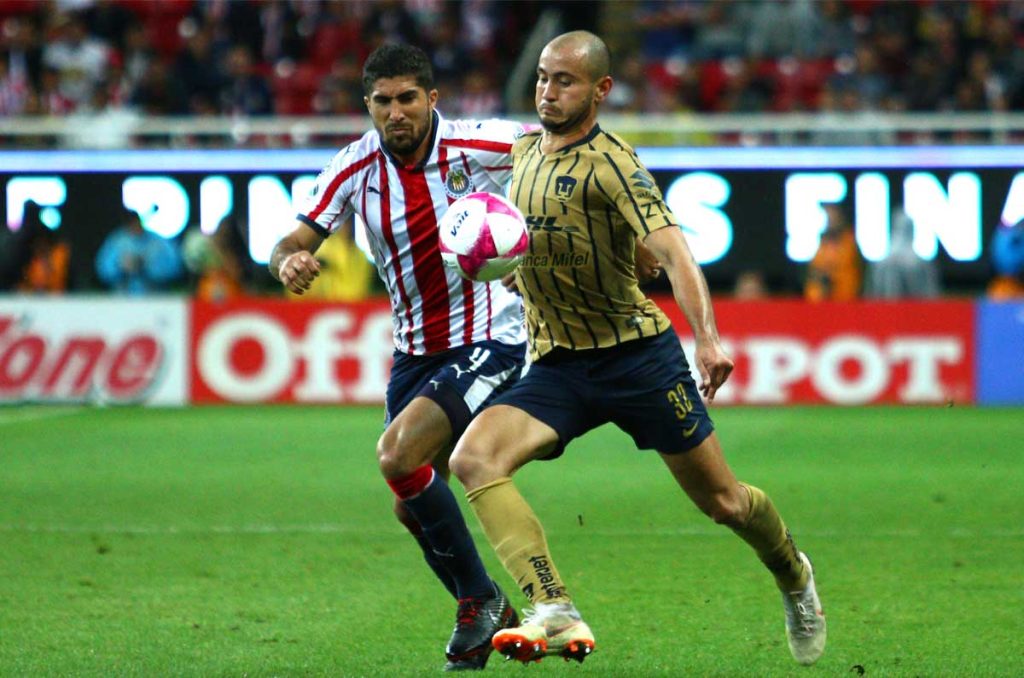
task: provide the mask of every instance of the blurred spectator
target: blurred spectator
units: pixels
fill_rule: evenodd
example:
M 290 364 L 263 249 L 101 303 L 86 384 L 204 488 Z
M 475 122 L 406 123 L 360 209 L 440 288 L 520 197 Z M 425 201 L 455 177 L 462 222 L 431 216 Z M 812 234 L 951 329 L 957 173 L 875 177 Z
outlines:
M 129 92 L 141 81 L 148 69 L 150 64 L 157 56 L 149 44 L 143 25 L 136 23 L 131 23 L 126 29 L 122 40 L 123 46 L 121 50 L 112 57 L 112 63 L 120 68 L 124 82 L 124 90 Z M 109 74 L 105 79 L 110 80 Z
M 60 236 L 45 225 L 41 216 L 41 206 L 30 200 L 25 202 L 21 225 L 17 231 L 2 230 L 0 241 L 0 289 L 15 289 L 19 291 L 33 293 L 58 293 L 67 290 L 70 256 L 70 247 Z
M 995 1 L 825 0 L 658 0 L 601 2 L 465 0 L 387 0 L 366 3 L 343 0 L 184 0 L 177 2 L 126 0 L 62 0 L 58 2 L 20 2 L 4 16 L 0 38 L 0 114 L 61 115 L 88 103 L 96 83 L 106 79 L 114 103 L 132 102 L 146 115 L 264 115 L 347 114 L 361 109 L 334 70 L 338 64 L 357 63 L 384 40 L 405 41 L 426 46 L 437 75 L 437 83 L 458 115 L 492 115 L 503 111 L 506 99 L 518 108 L 522 94 L 503 90 L 541 13 L 560 14 L 564 26 L 590 25 L 622 52 L 611 107 L 623 112 L 783 112 L 808 110 L 842 114 L 813 140 L 820 144 L 916 143 L 993 140 L 961 133 L 906 132 L 899 138 L 835 134 L 850 126 L 839 119 L 849 112 L 1019 111 L 1024 108 L 1024 52 L 1019 45 L 1024 15 L 1017 3 Z M 715 140 L 719 143 L 760 143 L 759 137 L 730 133 Z M 38 28 L 47 27 L 45 49 Z
M 992 299 L 1000 300 L 1024 298 L 1024 219 L 1013 225 L 1002 224 L 995 229 L 990 246 L 990 254 L 996 274 L 987 289 L 987 296 Z
M 294 7 L 294 3 L 283 0 L 269 0 L 263 3 L 259 11 L 259 24 L 262 30 L 258 53 L 262 61 L 272 65 L 282 59 L 294 59 L 301 55 L 303 43 L 298 33 L 298 25 L 299 17 Z
M 251 116 L 268 115 L 274 112 L 271 91 L 266 79 L 254 69 L 251 55 L 248 48 L 243 45 L 234 45 L 227 54 L 225 67 L 227 78 L 221 93 L 221 110 L 226 114 L 237 116 Z
M 747 270 L 738 274 L 734 285 L 734 298 L 741 300 L 750 300 L 763 299 L 768 296 L 768 288 L 762 272 L 758 270 Z
M 860 296 L 862 277 L 862 262 L 851 223 L 840 205 L 832 203 L 824 206 L 827 216 L 827 223 L 817 251 L 807 268 L 804 290 L 805 299 L 812 301 L 847 301 L 856 299 Z
M 470 60 L 469 55 L 464 44 L 459 40 L 458 23 L 454 17 L 443 17 L 433 28 L 430 55 L 436 83 L 439 89 L 445 87 L 457 84 Z
M 172 77 L 163 61 L 159 59 L 154 59 L 147 64 L 146 68 L 131 97 L 131 104 L 137 108 L 142 113 L 148 116 L 157 116 L 178 115 L 185 112 L 186 100 L 186 94 L 181 83 Z
M 889 254 L 882 260 L 869 265 L 865 287 L 865 297 L 894 299 L 901 298 L 935 298 L 941 293 L 939 273 L 935 260 L 924 260 L 917 255 L 913 248 L 914 226 L 913 222 L 903 209 L 897 209 L 892 212 L 890 246 Z
M 0 117 L 18 115 L 23 114 L 28 106 L 31 92 L 29 83 L 21 77 L 11 73 L 7 55 L 0 55 Z
M 44 67 L 41 76 L 39 92 L 34 103 L 30 101 L 28 107 L 41 115 L 60 116 L 72 112 L 76 106 L 75 102 L 62 94 L 60 87 L 60 74 L 55 68 Z
M 187 269 L 195 276 L 195 297 L 208 301 L 221 302 L 239 297 L 244 294 L 244 268 L 233 244 L 235 223 L 231 217 L 225 217 L 218 225 L 217 230 L 208 236 L 197 229 L 190 230 L 183 239 L 182 250 L 183 259 Z
M 719 99 L 719 111 L 724 112 L 739 112 L 748 113 L 768 110 L 775 94 L 774 82 L 761 70 L 763 62 L 755 58 L 731 59 L 725 62 L 724 67 L 728 77 Z
M 139 24 L 135 14 L 122 3 L 115 0 L 95 0 L 82 10 L 82 20 L 90 34 L 98 38 L 117 51 L 122 52 L 126 51 L 127 32 Z
M 643 33 L 640 42 L 640 56 L 644 61 L 655 64 L 674 57 L 692 57 L 692 44 L 697 34 L 697 21 L 700 12 L 699 3 L 692 0 L 643 0 L 636 3 L 634 20 Z
M 827 50 L 820 40 L 824 37 L 821 22 L 810 0 L 756 0 L 755 2 L 737 3 L 745 15 L 744 22 L 748 27 L 746 47 L 753 56 L 776 58 L 787 54 L 804 57 L 815 56 Z M 834 49 L 838 45 L 830 45 L 828 49 Z
M 810 34 L 799 36 L 797 40 L 809 42 L 803 51 L 810 58 L 833 57 L 844 54 L 852 54 L 857 46 L 857 24 L 848 12 L 848 3 L 841 0 L 816 0 L 810 3 L 809 9 L 813 14 Z M 790 54 L 787 50 L 783 54 Z
M 369 34 L 374 35 L 385 42 L 418 44 L 419 40 L 419 31 L 414 18 L 402 0 L 377 0 L 373 5 L 369 15 L 364 23 L 364 30 Z
M 216 106 L 224 79 L 219 69 L 212 66 L 221 59 L 214 48 L 212 29 L 204 26 L 196 27 L 190 24 L 188 29 L 190 33 L 187 39 L 185 48 L 178 54 L 173 67 L 173 79 L 181 86 L 187 97 L 186 109 L 196 115 L 212 106 Z
M 465 74 L 459 92 L 455 98 L 455 105 L 459 116 L 467 118 L 483 119 L 499 115 L 503 108 L 500 92 L 496 89 L 488 73 L 480 68 L 471 68 Z
M 60 94 L 78 106 L 88 101 L 93 89 L 104 78 L 110 55 L 109 46 L 88 34 L 85 25 L 79 16 L 72 14 L 57 16 L 58 38 L 47 45 L 43 57 L 45 65 L 58 73 Z
M 720 60 L 731 57 L 737 57 L 745 53 L 745 34 L 738 16 L 742 8 L 741 4 L 725 0 L 709 0 L 703 7 L 698 24 L 700 29 L 694 42 L 693 53 L 696 58 L 705 59 Z
M 863 106 L 870 108 L 881 108 L 883 100 L 892 94 L 893 84 L 889 75 L 882 71 L 877 52 L 870 43 L 860 43 L 855 47 L 851 72 L 848 85 L 856 94 Z
M 321 80 L 320 86 L 313 99 L 313 109 L 316 113 L 330 115 L 342 115 L 361 114 L 365 109 L 363 99 L 363 91 L 361 79 L 361 69 L 358 63 L 348 54 L 337 59 L 332 63 L 330 72 Z
M 819 100 L 819 110 L 821 114 L 817 119 L 810 141 L 816 145 L 848 146 L 883 144 L 883 135 L 877 131 L 869 128 L 851 128 L 848 122 L 851 117 L 855 116 L 862 122 L 874 114 L 863 107 L 863 99 L 846 79 L 832 79 L 822 90 Z
M 142 295 L 167 289 L 182 276 L 182 261 L 174 244 L 160 236 L 144 229 L 141 217 L 135 212 L 127 212 L 124 223 L 107 235 L 96 256 L 96 271 L 103 284 L 117 292 L 132 295 Z
M 141 118 L 132 110 L 124 107 L 111 100 L 110 92 L 113 88 L 105 83 L 101 83 L 94 88 L 90 101 L 81 107 L 68 117 L 68 126 L 73 132 L 69 138 L 69 145 L 81 148 L 108 149 L 120 149 L 132 146 L 132 135 Z
M 22 271 L 17 287 L 18 291 L 29 293 L 62 293 L 67 290 L 69 266 L 71 253 L 69 244 L 59 237 L 57 233 L 44 226 L 37 227 L 29 242 L 29 259 Z
M 0 56 L 5 62 L 9 79 L 29 89 L 38 89 L 42 71 L 43 52 L 34 23 L 27 17 L 14 15 L 5 18 L 0 26 Z

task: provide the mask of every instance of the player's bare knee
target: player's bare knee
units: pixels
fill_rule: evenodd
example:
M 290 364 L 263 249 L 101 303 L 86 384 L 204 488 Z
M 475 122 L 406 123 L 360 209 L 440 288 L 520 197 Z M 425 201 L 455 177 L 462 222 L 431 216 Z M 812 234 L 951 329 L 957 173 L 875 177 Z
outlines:
M 387 431 L 379 439 L 377 445 L 377 455 L 379 467 L 383 477 L 391 479 L 400 478 L 411 473 L 422 464 L 417 464 L 399 442 L 399 436 Z
M 450 471 L 454 475 L 465 485 L 468 479 L 474 475 L 474 470 L 479 467 L 479 460 L 475 458 L 471 449 L 459 443 L 454 450 L 448 461 Z
M 478 447 L 472 442 L 464 440 L 459 442 L 449 460 L 449 467 L 451 471 L 459 480 L 467 490 L 471 490 L 490 481 L 495 472 L 492 467 L 491 461 L 482 448 Z

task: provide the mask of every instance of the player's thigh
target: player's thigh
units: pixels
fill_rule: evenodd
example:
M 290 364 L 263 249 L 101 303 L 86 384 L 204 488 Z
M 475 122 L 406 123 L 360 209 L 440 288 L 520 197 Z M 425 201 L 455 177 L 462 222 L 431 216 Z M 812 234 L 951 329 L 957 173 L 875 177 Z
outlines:
M 497 404 L 484 410 L 474 418 L 455 446 L 450 462 L 453 471 L 466 488 L 470 490 L 502 477 L 510 476 L 528 462 L 548 455 L 559 444 L 559 435 L 551 426 L 513 405 Z

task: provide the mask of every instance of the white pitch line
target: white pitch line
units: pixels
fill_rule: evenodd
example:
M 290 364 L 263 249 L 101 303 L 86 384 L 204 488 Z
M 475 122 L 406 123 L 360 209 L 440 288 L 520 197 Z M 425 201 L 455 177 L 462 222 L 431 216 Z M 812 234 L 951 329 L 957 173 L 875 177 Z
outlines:
M 10 408 L 0 407 L 0 427 L 28 422 L 72 416 L 83 412 L 86 408 L 82 406 L 56 406 L 39 405 L 35 406 L 14 406 Z
M 230 535 L 289 534 L 333 534 L 400 535 L 405 533 L 397 525 L 394 530 L 367 529 L 363 527 L 332 523 L 318 524 L 267 524 L 196 526 L 138 525 L 0 524 L 0 532 L 35 534 L 47 534 L 200 535 L 213 534 Z M 971 530 L 964 528 L 955 528 L 938 533 L 907 529 L 849 533 L 830 530 L 800 530 L 801 537 L 830 539 L 861 538 L 943 538 L 966 539 L 989 538 L 1024 538 L 1024 529 Z M 618 537 L 631 536 L 654 537 L 731 537 L 732 533 L 724 529 L 693 527 L 630 530 L 598 529 L 583 527 L 578 529 L 548 530 L 552 534 L 563 536 L 570 534 L 600 537 Z

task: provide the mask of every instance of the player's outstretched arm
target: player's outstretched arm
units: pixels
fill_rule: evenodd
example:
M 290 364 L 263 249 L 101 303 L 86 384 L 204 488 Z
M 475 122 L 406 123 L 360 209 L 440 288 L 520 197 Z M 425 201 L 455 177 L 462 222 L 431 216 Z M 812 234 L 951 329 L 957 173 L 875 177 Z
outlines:
M 271 274 L 293 293 L 300 294 L 309 289 L 314 279 L 320 274 L 320 263 L 313 255 L 323 241 L 323 237 L 307 225 L 299 221 L 293 231 L 283 238 L 273 249 L 268 266 Z
M 645 243 L 664 268 L 672 287 L 675 300 L 686 317 L 696 340 L 695 362 L 701 377 L 700 391 L 710 403 L 718 389 L 725 381 L 733 370 L 733 363 L 722 347 L 716 324 L 709 291 L 703 274 L 692 255 L 679 227 L 663 227 L 646 235 Z

